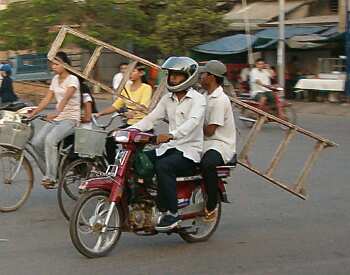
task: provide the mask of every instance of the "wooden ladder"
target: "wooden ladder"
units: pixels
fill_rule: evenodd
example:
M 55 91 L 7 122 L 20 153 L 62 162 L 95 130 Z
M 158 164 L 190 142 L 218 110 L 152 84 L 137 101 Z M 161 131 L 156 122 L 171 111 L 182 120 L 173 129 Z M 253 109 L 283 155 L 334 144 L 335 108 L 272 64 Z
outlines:
M 307 198 L 305 186 L 306 179 L 309 174 L 312 167 L 322 150 L 327 147 L 338 146 L 334 142 L 317 135 L 298 126 L 278 118 L 268 113 L 264 112 L 241 101 L 235 98 L 231 97 L 231 101 L 235 104 L 254 112 L 258 115 L 258 118 L 254 125 L 250 131 L 241 151 L 238 155 L 238 163 L 244 167 L 267 180 L 269 182 L 279 187 L 304 200 Z M 301 134 L 307 137 L 315 140 L 315 142 L 313 150 L 308 157 L 298 177 L 295 182 L 290 184 L 286 183 L 282 183 L 279 179 L 272 177 L 288 145 L 296 134 Z M 288 129 L 282 141 L 277 148 L 266 171 L 261 171 L 250 163 L 248 155 L 257 139 L 257 137 L 267 119 L 283 125 Z
M 72 35 L 95 45 L 96 47 L 87 64 L 81 71 L 67 64 L 63 63 L 62 64 L 66 69 L 79 76 L 85 79 L 109 93 L 114 94 L 117 98 L 119 97 L 135 107 L 139 112 L 147 113 L 155 107 L 161 96 L 164 90 L 166 82 L 166 78 L 162 79 L 156 90 L 153 94 L 151 103 L 148 108 L 135 102 L 127 96 L 123 96 L 122 92 L 129 78 L 137 63 L 141 63 L 149 67 L 160 69 L 159 66 L 147 60 L 94 38 L 64 25 L 60 30 L 53 43 L 48 54 L 48 59 L 53 62 L 57 53 L 63 45 L 64 41 L 68 34 Z M 94 79 L 91 75 L 91 73 L 97 63 L 99 58 L 104 50 L 108 50 L 131 60 L 133 61 L 129 65 L 119 86 L 115 93 L 112 88 Z

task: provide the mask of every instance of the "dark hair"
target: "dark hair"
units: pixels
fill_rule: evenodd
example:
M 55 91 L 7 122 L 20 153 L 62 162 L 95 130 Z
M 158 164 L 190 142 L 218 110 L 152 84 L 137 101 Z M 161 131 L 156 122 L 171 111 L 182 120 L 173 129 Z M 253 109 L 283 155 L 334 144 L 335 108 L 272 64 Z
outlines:
M 259 59 L 256 59 L 255 63 L 260 62 L 264 62 L 266 61 L 262 58 L 257 58 Z
M 142 77 L 141 79 L 142 83 L 146 83 L 147 85 L 148 81 L 146 75 L 146 68 L 143 64 L 139 62 L 139 63 L 136 64 L 135 69 L 137 69 L 139 71 L 143 71 L 145 73 Z
M 119 68 L 120 70 L 121 66 L 125 66 L 126 64 L 126 66 L 130 64 L 127 64 L 129 63 L 123 62 L 119 64 Z
M 62 51 L 58 51 L 60 52 L 57 52 L 56 57 L 60 59 L 65 63 L 71 66 L 71 61 L 66 53 Z
M 93 113 L 97 113 L 98 111 L 97 109 L 95 100 L 88 85 L 85 83 L 85 79 L 78 75 L 74 74 L 72 75 L 74 75 L 78 78 L 80 86 L 81 105 L 81 109 L 83 106 L 83 95 L 86 94 L 90 95 L 90 96 L 92 99 L 92 111 Z

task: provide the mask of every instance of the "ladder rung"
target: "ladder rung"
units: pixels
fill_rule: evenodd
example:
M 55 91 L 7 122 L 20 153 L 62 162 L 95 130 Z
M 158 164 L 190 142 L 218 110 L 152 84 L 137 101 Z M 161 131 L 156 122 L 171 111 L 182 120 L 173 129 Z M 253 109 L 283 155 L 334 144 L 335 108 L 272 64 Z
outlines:
M 268 169 L 266 171 L 266 176 L 272 176 L 273 173 L 281 159 L 289 143 L 296 133 L 295 129 L 289 129 L 285 137 L 278 147 L 273 157 Z
M 101 54 L 104 47 L 102 46 L 98 46 L 100 47 L 95 48 L 94 52 L 84 70 L 83 73 L 86 77 L 90 77 L 89 76 L 92 70 L 96 64 Z
M 309 156 L 307 160 L 304 165 L 304 167 L 298 178 L 295 183 L 294 188 L 295 192 L 300 192 L 303 188 L 304 190 L 305 180 L 309 173 L 313 164 L 316 160 L 319 154 L 324 148 L 326 144 L 323 142 L 320 141 L 316 143 L 316 144 L 313 151 Z
M 257 120 L 250 132 L 247 138 L 247 140 L 239 156 L 239 159 L 246 159 L 249 151 L 256 140 L 257 135 L 261 129 L 267 118 L 265 117 L 267 116 L 260 116 Z
M 116 96 L 120 96 L 123 90 L 124 89 L 127 82 L 130 78 L 130 76 L 135 67 L 136 67 L 137 61 L 133 61 L 135 62 L 130 63 L 127 68 L 126 72 L 124 74 L 123 78 L 120 83 L 116 91 Z M 130 97 L 127 93 L 127 98 L 131 99 L 130 98 Z

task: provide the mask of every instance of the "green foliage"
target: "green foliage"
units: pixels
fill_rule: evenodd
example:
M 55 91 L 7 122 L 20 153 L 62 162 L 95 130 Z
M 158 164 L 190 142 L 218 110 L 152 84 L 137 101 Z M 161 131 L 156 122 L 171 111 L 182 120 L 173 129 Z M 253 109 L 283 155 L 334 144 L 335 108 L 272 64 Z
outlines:
M 8 9 L 0 12 L 0 49 L 10 49 L 14 50 L 25 49 L 47 50 L 57 33 L 50 33 L 49 28 L 55 25 L 72 24 L 80 24 L 80 30 L 92 36 L 121 48 L 148 49 L 155 49 L 165 54 L 183 54 L 191 47 L 212 38 L 216 34 L 226 30 L 221 14 L 215 11 L 217 1 L 197 0 L 119 0 L 87 0 L 83 1 L 69 0 L 32 0 L 9 5 Z M 69 40 L 85 46 L 82 41 Z
M 168 0 L 167 8 L 157 16 L 156 31 L 153 37 L 163 54 L 176 54 L 178 55 L 185 54 L 190 48 L 203 42 L 211 39 L 216 35 L 226 30 L 227 23 L 223 22 L 222 14 L 216 11 L 217 3 L 220 1 L 194 0 Z

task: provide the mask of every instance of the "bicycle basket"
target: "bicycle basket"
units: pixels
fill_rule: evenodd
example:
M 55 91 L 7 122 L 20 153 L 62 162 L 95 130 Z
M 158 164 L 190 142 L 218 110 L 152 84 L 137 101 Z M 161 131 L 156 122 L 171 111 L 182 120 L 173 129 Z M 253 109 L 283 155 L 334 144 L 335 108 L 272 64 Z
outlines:
M 107 133 L 106 131 L 99 130 L 93 129 L 79 128 L 75 128 L 75 143 L 74 145 L 75 153 L 78 153 L 80 157 L 89 157 L 102 156 L 105 148 Z
M 12 146 L 17 148 L 19 149 L 23 149 L 28 142 L 31 137 L 32 133 L 32 130 L 30 126 L 22 123 L 4 121 L 6 122 L 1 123 L 0 126 L 0 145 L 8 146 Z

